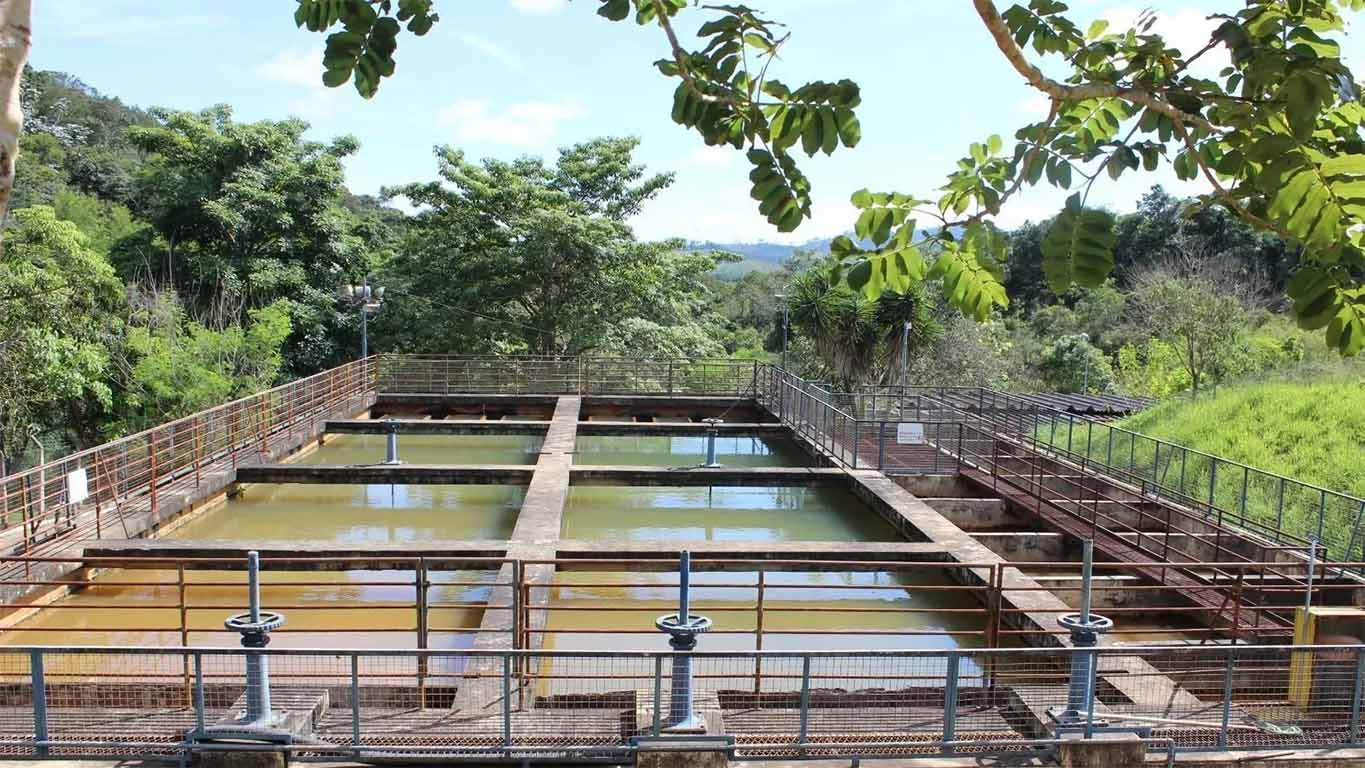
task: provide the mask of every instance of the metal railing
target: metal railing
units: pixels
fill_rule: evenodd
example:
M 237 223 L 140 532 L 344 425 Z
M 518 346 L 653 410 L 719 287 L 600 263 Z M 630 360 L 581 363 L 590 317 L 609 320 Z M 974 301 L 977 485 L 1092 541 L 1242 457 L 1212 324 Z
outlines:
M 657 558 L 567 558 L 536 560 L 476 557 L 415 557 L 396 554 L 367 557 L 262 557 L 261 583 L 269 609 L 289 614 L 280 641 L 311 644 L 411 646 L 420 649 L 483 639 L 522 649 L 554 646 L 561 636 L 657 637 L 652 620 L 678 590 L 674 562 Z M 761 650 L 801 637 L 822 643 L 861 644 L 867 637 L 988 648 L 1049 644 L 1067 634 L 1055 621 L 1078 604 L 1082 572 L 1078 564 L 1053 561 L 936 562 L 898 559 L 751 559 L 701 554 L 693 562 L 709 574 L 695 584 L 696 603 L 716 620 L 712 634 Z M 243 603 L 242 558 L 214 557 L 6 558 L 0 585 L 0 615 L 8 641 L 29 643 L 58 638 L 71 644 L 189 645 L 224 639 L 221 619 Z M 1327 564 L 1281 563 L 1199 558 L 1209 543 L 1191 535 L 1193 555 L 1174 547 L 1168 560 L 1096 564 L 1095 601 L 1116 619 L 1113 640 L 1140 643 L 1162 638 L 1214 643 L 1288 636 L 1294 605 L 1349 603 L 1358 582 L 1334 579 Z M 1175 591 L 1153 573 L 1189 572 L 1195 576 Z M 494 611 L 507 611 L 511 621 L 487 621 Z M 1017 608 L 1021 593 L 1037 595 Z M 820 579 L 802 579 L 800 573 L 820 574 Z M 28 591 L 49 593 L 36 600 Z
M 962 455 L 963 437 L 948 426 L 962 424 L 1009 438 L 1035 450 L 1078 465 L 1085 472 L 1107 476 L 1137 489 L 1142 495 L 1188 508 L 1223 525 L 1240 527 L 1282 545 L 1304 549 L 1315 539 L 1329 560 L 1365 560 L 1365 500 L 1128 430 L 1111 423 L 1048 407 L 1025 397 L 974 387 L 884 386 L 851 393 L 834 392 L 780 371 L 760 372 L 760 397 L 770 406 L 789 400 L 794 405 L 783 412 L 784 420 L 818 441 L 834 459 L 852 467 L 874 468 L 889 473 L 955 473 L 956 464 L 931 455 L 934 448 L 954 458 Z
M 324 420 L 363 411 L 373 396 L 376 370 L 375 358 L 357 361 L 134 434 L 0 479 L 0 551 L 35 552 L 44 544 L 108 537 L 127 538 L 139 535 L 162 514 L 162 499 L 177 497 L 176 510 L 187 494 L 223 489 L 232 479 L 232 471 L 239 465 L 266 461 L 298 442 L 320 434 Z
M 672 653 L 439 650 L 293 650 L 27 647 L 0 649 L 0 681 L 6 695 L 0 725 L 0 751 L 10 758 L 184 755 L 218 749 L 287 750 L 295 760 L 411 758 L 457 760 L 563 758 L 626 761 L 637 748 L 634 738 L 663 733 L 671 688 Z M 1191 647 L 822 652 L 691 653 L 695 699 L 701 714 L 721 714 L 729 744 L 698 743 L 694 749 L 723 749 L 738 758 L 812 758 L 984 754 L 1028 750 L 1055 743 L 1055 724 L 1048 712 L 1067 705 L 1071 654 L 1090 654 L 1094 672 L 1084 690 L 1084 714 L 1072 728 L 1087 738 L 1111 729 L 1137 732 L 1159 750 L 1359 747 L 1365 649 L 1353 646 Z M 286 745 L 243 745 L 200 740 L 242 710 L 247 656 L 268 657 L 274 707 L 307 729 Z
M 1365 547 L 1360 528 L 1365 509 L 1365 500 L 1128 430 L 1112 424 L 1030 404 L 1012 395 L 988 391 L 983 395 L 980 416 L 998 424 L 1020 439 L 1086 467 L 1091 467 L 1141 488 L 1145 494 L 1187 506 L 1270 537 L 1278 543 L 1302 547 L 1316 539 L 1332 560 L 1364 559 Z
M 381 356 L 379 388 L 389 394 L 493 394 L 686 395 L 753 396 L 760 363 L 748 360 L 667 358 L 663 359 L 511 356 L 507 357 L 387 355 Z

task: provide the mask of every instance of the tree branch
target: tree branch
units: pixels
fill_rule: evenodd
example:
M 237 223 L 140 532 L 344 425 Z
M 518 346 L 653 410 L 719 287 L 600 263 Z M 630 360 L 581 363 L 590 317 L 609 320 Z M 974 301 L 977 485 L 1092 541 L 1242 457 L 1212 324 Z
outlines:
M 1128 88 L 1106 83 L 1089 83 L 1081 85 L 1067 85 L 1046 77 L 1040 69 L 1029 61 L 1015 42 L 1006 23 L 994 5 L 993 0 L 973 0 L 973 5 L 1004 56 L 1029 85 L 1055 100 L 1076 101 L 1088 99 L 1115 98 L 1147 107 L 1172 119 L 1199 126 L 1213 133 L 1222 133 L 1220 129 L 1201 116 L 1185 112 L 1148 91 L 1137 88 Z

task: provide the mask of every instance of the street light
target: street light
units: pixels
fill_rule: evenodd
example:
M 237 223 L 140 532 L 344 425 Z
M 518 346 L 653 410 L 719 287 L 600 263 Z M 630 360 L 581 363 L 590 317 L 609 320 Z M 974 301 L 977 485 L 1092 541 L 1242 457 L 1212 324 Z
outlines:
M 361 359 L 368 357 L 368 318 L 378 312 L 384 301 L 385 291 L 384 287 L 371 287 L 366 277 L 361 285 L 348 285 L 343 288 L 341 296 L 342 301 L 358 309 L 360 314 L 362 338 L 361 343 Z

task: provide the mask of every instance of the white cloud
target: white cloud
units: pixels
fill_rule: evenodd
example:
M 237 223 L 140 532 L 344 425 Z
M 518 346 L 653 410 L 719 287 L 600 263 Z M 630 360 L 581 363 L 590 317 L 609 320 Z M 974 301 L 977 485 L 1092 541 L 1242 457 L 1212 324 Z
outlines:
M 48 29 L 77 38 L 97 40 L 110 43 L 143 46 L 151 38 L 162 37 L 188 28 L 229 23 L 224 16 L 203 14 L 176 14 L 172 12 L 149 14 L 136 14 L 110 11 L 108 5 L 86 0 L 44 0 L 34 4 L 35 25 L 40 29 Z
M 322 67 L 320 53 L 315 49 L 283 50 L 258 65 L 254 71 L 255 75 L 263 80 L 307 87 L 325 87 L 321 81 Z
M 440 110 L 437 115 L 438 126 L 454 129 L 459 141 L 530 147 L 539 147 L 548 144 L 558 131 L 561 122 L 586 116 L 586 110 L 580 105 L 571 103 L 529 102 L 514 104 L 500 110 L 493 109 L 484 100 L 460 100 Z
M 555 12 L 560 10 L 566 6 L 566 0 L 510 0 L 511 7 L 519 12 L 535 14 L 542 14 Z
M 458 36 L 462 43 L 511 69 L 519 71 L 524 68 L 519 57 L 496 43 L 480 36 L 461 32 Z

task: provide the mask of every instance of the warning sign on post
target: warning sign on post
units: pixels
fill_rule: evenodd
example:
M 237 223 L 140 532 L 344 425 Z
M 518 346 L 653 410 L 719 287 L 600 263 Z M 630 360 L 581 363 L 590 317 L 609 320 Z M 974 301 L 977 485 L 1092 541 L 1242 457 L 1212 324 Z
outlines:
M 926 444 L 924 424 L 916 422 L 902 422 L 897 425 L 896 443 L 901 444 L 921 445 Z
M 67 474 L 67 502 L 73 504 L 84 501 L 89 496 L 87 472 L 83 467 Z

